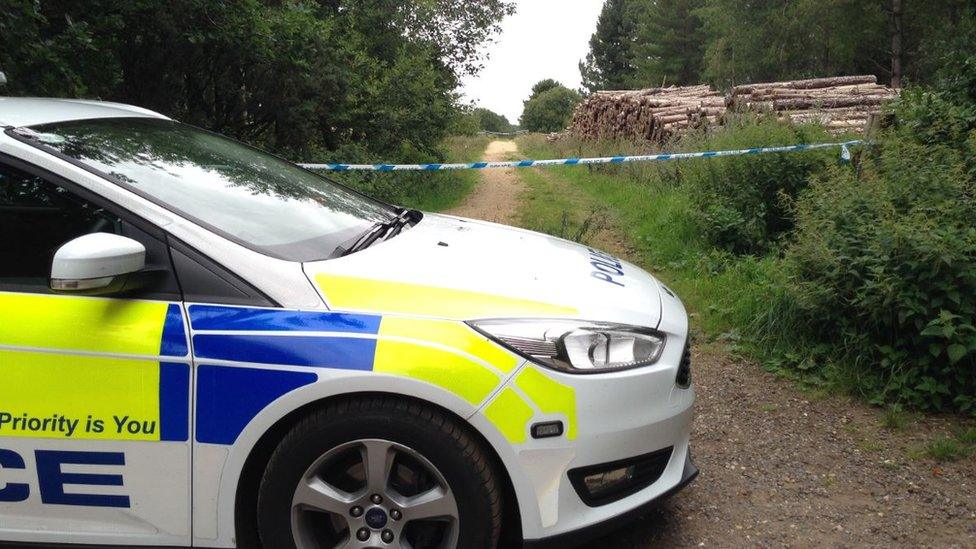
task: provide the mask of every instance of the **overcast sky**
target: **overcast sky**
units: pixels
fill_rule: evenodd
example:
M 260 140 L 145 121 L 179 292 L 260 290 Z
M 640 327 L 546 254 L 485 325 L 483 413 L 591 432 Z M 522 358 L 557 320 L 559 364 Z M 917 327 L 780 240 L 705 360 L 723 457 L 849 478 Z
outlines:
M 575 90 L 582 83 L 577 63 L 588 53 L 588 42 L 595 29 L 598 16 L 604 0 L 516 0 L 518 12 L 502 22 L 502 31 L 486 49 L 489 56 L 484 69 L 474 78 L 465 79 L 462 88 L 466 98 L 482 106 L 504 115 L 513 123 L 517 123 L 522 111 L 522 101 L 527 98 L 533 84 L 545 78 L 552 78 Z

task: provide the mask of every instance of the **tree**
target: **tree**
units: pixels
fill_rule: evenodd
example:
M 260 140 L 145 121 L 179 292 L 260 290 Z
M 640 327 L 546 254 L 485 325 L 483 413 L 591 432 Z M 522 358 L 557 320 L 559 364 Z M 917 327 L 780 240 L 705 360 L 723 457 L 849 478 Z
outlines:
M 705 23 L 706 39 L 704 75 L 706 79 L 722 85 L 831 75 L 874 74 L 883 82 L 900 83 L 897 75 L 916 82 L 930 81 L 934 72 L 927 67 L 923 45 L 935 36 L 942 36 L 951 25 L 951 19 L 966 5 L 964 0 L 877 0 L 869 3 L 859 0 L 782 0 L 744 3 L 736 0 L 706 0 L 703 7 L 694 12 Z
M 39 95 L 109 99 L 145 106 L 190 123 L 227 134 L 296 159 L 325 159 L 333 154 L 401 160 L 438 154 L 439 144 L 455 116 L 459 76 L 478 70 L 478 47 L 496 30 L 502 17 L 513 10 L 511 1 L 413 0 L 321 0 L 313 2 L 174 0 L 164 3 L 147 0 L 108 0 L 66 1 L 0 0 L 0 64 L 10 80 L 4 92 L 13 95 Z
M 891 7 L 892 30 L 891 35 L 891 86 L 895 88 L 902 88 L 902 69 L 903 55 L 902 44 L 904 36 L 903 14 L 903 4 L 902 0 L 891 0 Z
M 559 82 L 553 79 L 549 78 L 540 81 L 535 84 L 531 89 L 531 94 L 529 100 L 544 92 L 562 85 Z
M 704 21 L 709 38 L 705 56 L 705 75 L 707 79 L 722 85 L 833 75 L 872 73 L 878 69 L 877 58 L 886 49 L 886 17 L 879 3 L 856 0 L 806 0 L 762 2 L 744 4 L 733 0 L 710 0 L 697 13 Z
M 705 0 L 658 0 L 648 4 L 641 15 L 634 48 L 634 63 L 637 82 L 643 87 L 670 84 L 683 85 L 700 83 L 706 39 L 704 25 L 696 11 L 705 4 Z
M 533 132 L 553 132 L 562 130 L 567 126 L 575 108 L 582 98 L 578 92 L 571 90 L 560 84 L 533 96 L 524 102 L 524 110 L 519 122 L 523 129 Z
M 637 16 L 645 3 L 637 0 L 606 0 L 598 19 L 596 31 L 590 39 L 590 51 L 583 62 L 579 64 L 584 88 L 592 92 L 603 89 L 622 89 L 631 85 L 635 73 L 633 44 L 636 42 Z
M 484 131 L 500 133 L 509 132 L 512 130 L 512 126 L 505 116 L 494 112 L 488 109 L 479 107 L 473 110 L 474 114 L 478 117 L 480 130 Z
M 709 82 L 724 86 L 744 83 L 837 75 L 872 74 L 897 86 L 905 80 L 918 83 L 933 82 L 941 58 L 933 48 L 936 43 L 947 41 L 955 28 L 973 14 L 971 0 L 775 0 L 760 2 L 742 2 L 738 0 L 606 0 L 585 61 L 580 64 L 584 87 L 589 91 Z
M 442 59 L 458 75 L 473 75 L 482 68 L 480 46 L 500 30 L 500 23 L 503 17 L 515 13 L 515 4 L 507 0 L 481 0 L 474 2 L 467 0 L 415 0 L 403 2 L 394 2 L 394 7 L 389 13 L 402 14 L 398 27 L 423 41 L 434 44 Z
M 960 5 L 958 11 L 951 13 L 939 34 L 926 37 L 920 47 L 919 64 L 923 73 L 932 74 L 932 84 L 949 103 L 958 105 L 970 112 L 969 118 L 976 126 L 976 6 Z
M 465 107 L 459 107 L 456 111 L 451 123 L 447 130 L 447 134 L 455 136 L 472 136 L 477 134 L 480 130 L 480 117 L 471 108 Z

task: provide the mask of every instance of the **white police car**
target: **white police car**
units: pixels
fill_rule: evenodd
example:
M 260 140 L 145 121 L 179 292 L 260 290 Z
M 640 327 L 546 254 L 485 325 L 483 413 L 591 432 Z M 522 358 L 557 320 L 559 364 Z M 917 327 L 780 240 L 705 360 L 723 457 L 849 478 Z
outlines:
M 584 539 L 584 535 L 684 486 L 698 474 L 688 453 L 692 412 L 687 317 L 680 300 L 652 277 L 630 263 L 564 240 L 503 226 L 391 207 L 245 145 L 132 106 L 88 101 L 0 98 L 0 486 L 0 541 L 207 547 L 338 547 L 481 548 Z

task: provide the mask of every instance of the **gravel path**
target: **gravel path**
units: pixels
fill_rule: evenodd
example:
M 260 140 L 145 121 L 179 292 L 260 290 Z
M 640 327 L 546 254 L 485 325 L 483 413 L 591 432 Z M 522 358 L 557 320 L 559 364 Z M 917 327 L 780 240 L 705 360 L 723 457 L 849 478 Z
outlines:
M 447 214 L 507 224 L 514 223 L 520 195 L 524 187 L 514 168 L 484 170 L 480 172 L 481 180 L 477 187 L 455 208 L 446 212 Z M 492 141 L 488 146 L 483 157 L 483 161 L 506 161 L 517 155 L 518 151 L 515 141 Z
M 697 396 L 695 424 L 692 437 L 693 456 L 703 472 L 694 483 L 638 521 L 586 547 L 593 549 L 668 547 L 788 546 L 949 547 L 976 547 L 976 456 L 941 465 L 927 458 L 910 458 L 932 441 L 967 425 L 957 418 L 926 417 L 912 420 L 900 428 L 884 428 L 882 411 L 841 397 L 806 395 L 793 383 L 773 375 L 751 362 L 733 357 L 720 343 L 698 343 L 694 351 L 693 367 Z M 486 170 L 481 184 L 453 214 L 504 222 L 515 220 L 522 184 L 514 170 Z M 631 252 L 624 238 L 610 226 L 593 236 L 593 244 L 627 257 Z M 488 146 L 485 159 L 501 159 L 518 154 L 514 142 L 497 141 Z M 555 177 L 546 175 L 551 184 L 562 186 L 586 207 L 588 198 Z

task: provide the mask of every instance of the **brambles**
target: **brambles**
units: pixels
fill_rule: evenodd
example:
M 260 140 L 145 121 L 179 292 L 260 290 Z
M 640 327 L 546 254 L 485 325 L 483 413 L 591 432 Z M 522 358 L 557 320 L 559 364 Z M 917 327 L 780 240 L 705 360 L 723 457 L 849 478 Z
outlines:
M 918 124 L 905 124 L 885 135 L 865 157 L 859 170 L 833 167 L 814 177 L 810 189 L 797 200 L 795 233 L 785 256 L 792 273 L 788 292 L 813 331 L 821 333 L 859 359 L 866 375 L 862 381 L 876 401 L 898 401 L 915 408 L 971 411 L 976 409 L 976 232 L 976 184 L 971 167 L 974 159 L 972 144 L 952 145 L 951 139 L 929 140 L 927 131 Z M 928 126 L 958 128 L 960 123 L 939 115 Z M 919 104 L 901 105 L 918 119 Z M 929 101 L 918 96 L 907 101 Z

